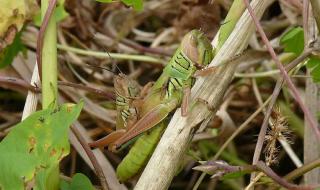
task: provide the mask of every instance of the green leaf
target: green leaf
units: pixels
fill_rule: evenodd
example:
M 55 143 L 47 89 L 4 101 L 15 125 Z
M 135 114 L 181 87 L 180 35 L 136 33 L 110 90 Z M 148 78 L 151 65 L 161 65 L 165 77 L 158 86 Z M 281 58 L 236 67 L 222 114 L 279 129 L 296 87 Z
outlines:
M 54 14 L 56 22 L 59 22 L 63 20 L 69 16 L 69 15 L 68 11 L 67 13 L 64 7 L 64 4 L 59 4 L 56 8 Z
M 297 54 L 295 55 L 300 55 L 302 52 L 304 48 L 304 32 L 302 28 L 301 27 L 297 27 L 290 30 L 282 36 L 280 40 L 280 44 L 283 45 L 286 52 L 291 52 Z
M 69 183 L 65 181 L 62 182 L 60 188 L 62 190 L 94 190 L 94 188 L 92 184 L 88 178 L 84 175 L 80 173 L 78 173 L 74 175 L 71 182 Z
M 140 11 L 143 9 L 143 0 L 121 0 L 121 2 L 128 6 L 132 6 L 135 10 Z M 97 2 L 108 3 L 115 2 L 114 0 L 96 0 Z
M 69 15 L 68 11 L 67 13 L 64 7 L 64 0 L 59 0 L 58 3 L 57 7 L 55 8 L 54 15 L 56 22 L 59 22 L 63 20 L 69 16 Z M 42 22 L 41 19 L 41 13 L 40 11 L 33 17 L 33 21 L 36 26 L 40 27 Z
M 307 69 L 308 67 L 311 71 L 310 73 L 314 82 L 320 82 L 320 59 L 318 57 L 312 56 L 311 56 L 307 62 Z
M 82 102 L 76 105 L 72 104 L 65 104 L 55 109 L 51 108 L 36 112 L 31 115 L 23 121 L 15 126 L 13 128 L 8 135 L 4 138 L 0 144 L 0 152 L 5 153 L 0 155 L 0 189 L 6 189 L 23 190 L 25 186 L 34 181 L 35 185 L 33 189 L 38 190 L 48 190 L 52 189 L 50 185 L 53 181 L 51 176 L 56 175 L 54 172 L 56 171 L 62 158 L 69 154 L 70 146 L 68 140 L 68 133 L 69 127 L 76 119 L 78 117 L 83 106 Z
M 140 11 L 143 9 L 143 1 L 141 0 L 122 0 L 122 2 L 126 4 L 128 6 L 132 6 L 135 10 Z
M 0 68 L 3 68 L 11 64 L 13 60 L 20 51 L 25 51 L 26 49 L 25 47 L 21 41 L 21 32 L 17 33 L 14 40 L 12 44 L 8 45 L 6 48 L 1 51 L 0 56 Z

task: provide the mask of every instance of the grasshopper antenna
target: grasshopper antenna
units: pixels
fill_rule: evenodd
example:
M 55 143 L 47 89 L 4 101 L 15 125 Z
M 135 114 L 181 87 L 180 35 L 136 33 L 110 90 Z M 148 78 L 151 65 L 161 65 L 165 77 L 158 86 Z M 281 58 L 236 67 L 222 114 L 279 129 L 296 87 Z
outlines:
M 124 74 L 123 73 L 119 67 L 117 65 L 115 61 L 107 50 L 104 48 L 105 52 L 107 53 L 110 58 L 111 61 L 116 68 L 119 72 L 120 74 Z
M 116 68 L 120 74 L 124 74 L 123 73 L 119 67 L 117 65 L 115 60 L 110 54 L 105 47 L 102 47 L 104 50 L 108 55 L 112 63 Z M 114 73 L 116 72 L 109 70 L 111 69 L 108 70 L 109 69 L 104 69 L 107 70 L 111 72 L 116 75 L 118 73 Z M 96 38 L 96 34 L 94 32 L 93 37 L 94 38 Z M 105 68 L 101 68 L 103 69 Z
M 116 75 L 117 73 L 106 67 L 94 65 L 92 65 L 88 63 L 85 64 L 91 67 L 98 68 L 104 70 L 106 70 Z

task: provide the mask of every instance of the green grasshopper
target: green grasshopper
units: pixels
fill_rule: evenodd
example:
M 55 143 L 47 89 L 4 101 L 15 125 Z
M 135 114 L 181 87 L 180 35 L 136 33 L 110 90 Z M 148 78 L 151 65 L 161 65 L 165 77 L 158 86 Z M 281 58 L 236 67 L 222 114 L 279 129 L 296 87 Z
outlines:
M 120 164 L 117 169 L 117 174 L 121 182 L 130 178 L 139 172 L 149 158 L 155 147 L 161 135 L 167 124 L 166 119 L 171 112 L 181 105 L 182 109 L 181 113 L 183 117 L 187 114 L 190 90 L 194 82 L 194 73 L 198 70 L 203 68 L 209 64 L 213 58 L 213 49 L 209 41 L 202 33 L 197 30 L 193 30 L 184 36 L 180 46 L 177 50 L 167 66 L 164 69 L 162 74 L 152 87 L 148 94 L 140 103 L 139 115 L 142 116 L 134 125 L 129 126 L 127 130 L 117 131 L 105 137 L 103 145 L 108 145 L 112 151 L 116 151 L 125 143 L 144 132 L 154 127 L 156 128 L 149 133 L 147 133 L 142 135 L 135 143 L 128 154 Z

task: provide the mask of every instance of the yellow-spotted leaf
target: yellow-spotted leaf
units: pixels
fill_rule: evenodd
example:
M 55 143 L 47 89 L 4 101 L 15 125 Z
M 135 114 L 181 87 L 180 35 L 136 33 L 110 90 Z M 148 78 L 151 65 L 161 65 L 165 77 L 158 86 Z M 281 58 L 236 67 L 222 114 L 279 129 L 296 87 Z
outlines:
M 53 173 L 61 160 L 64 157 L 69 153 L 70 146 L 68 142 L 68 133 L 69 127 L 78 117 L 83 106 L 82 102 L 76 105 L 74 104 L 64 104 L 56 108 L 50 108 L 40 111 L 34 113 L 20 123 L 13 127 L 9 134 L 4 138 L 0 144 L 0 189 L 6 189 L 22 190 L 26 187 L 32 187 L 36 190 L 46 190 L 50 189 L 50 177 Z

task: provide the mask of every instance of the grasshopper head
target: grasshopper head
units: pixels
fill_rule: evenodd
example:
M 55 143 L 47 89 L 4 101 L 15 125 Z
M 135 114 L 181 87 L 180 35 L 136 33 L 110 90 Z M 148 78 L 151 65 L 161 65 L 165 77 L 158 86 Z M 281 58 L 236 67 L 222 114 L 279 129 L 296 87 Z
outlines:
M 205 67 L 206 66 L 210 63 L 213 58 L 213 48 L 210 42 L 203 33 L 198 30 L 193 30 L 186 34 L 182 41 L 182 45 L 181 46 L 182 50 L 187 57 L 194 63 L 197 64 L 194 66 L 201 68 Z
M 126 98 L 132 98 L 136 97 L 139 93 L 139 88 L 138 84 L 134 81 L 130 80 L 127 76 L 123 74 L 118 74 L 120 75 L 115 76 L 114 81 L 114 86 L 117 96 L 120 96 Z

